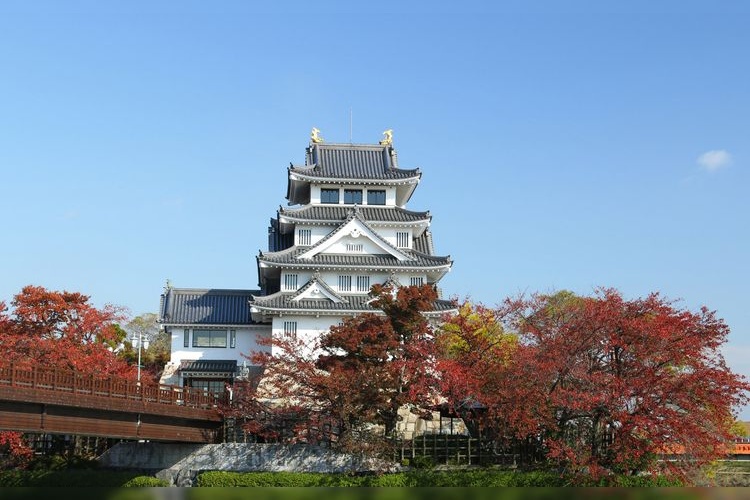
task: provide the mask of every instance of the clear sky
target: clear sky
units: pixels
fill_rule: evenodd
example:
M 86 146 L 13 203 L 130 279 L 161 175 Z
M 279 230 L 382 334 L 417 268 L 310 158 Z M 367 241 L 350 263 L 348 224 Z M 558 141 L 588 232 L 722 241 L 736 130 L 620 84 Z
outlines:
M 27 283 L 86 293 L 96 305 L 111 303 L 128 307 L 133 313 L 156 312 L 166 278 L 177 287 L 256 288 L 256 254 L 267 246 L 267 221 L 285 201 L 287 165 L 302 163 L 312 126 L 329 142 L 375 143 L 391 127 L 402 168 L 420 167 L 424 176 L 408 208 L 431 211 L 436 250 L 455 259 L 453 270 L 441 283 L 444 293 L 493 305 L 516 293 L 568 289 L 586 295 L 599 286 L 616 287 L 631 299 L 657 291 L 692 310 L 706 304 L 733 329 L 725 354 L 733 369 L 750 377 L 750 28 L 750 5 L 746 2 L 404 2 L 287 2 L 274 7 L 242 1 L 0 1 L 0 235 L 0 300 L 8 301 Z

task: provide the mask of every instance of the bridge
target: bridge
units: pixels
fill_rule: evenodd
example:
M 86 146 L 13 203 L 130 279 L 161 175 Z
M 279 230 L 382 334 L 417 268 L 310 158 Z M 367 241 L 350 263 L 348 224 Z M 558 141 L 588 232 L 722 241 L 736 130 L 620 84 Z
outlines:
M 99 378 L 70 370 L 38 367 L 25 367 L 12 364 L 0 364 L 0 429 L 32 433 L 69 434 L 133 440 L 147 440 L 171 442 L 220 443 L 223 435 L 223 419 L 216 408 L 225 401 L 200 389 L 160 385 L 140 385 L 136 382 L 113 377 Z

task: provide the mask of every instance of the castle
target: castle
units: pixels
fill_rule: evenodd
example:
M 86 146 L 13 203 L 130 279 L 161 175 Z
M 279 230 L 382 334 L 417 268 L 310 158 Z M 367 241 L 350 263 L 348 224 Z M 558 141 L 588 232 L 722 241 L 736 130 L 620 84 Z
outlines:
M 313 129 L 303 165 L 290 165 L 287 172 L 287 207 L 281 207 L 270 221 L 268 232 L 268 249 L 257 256 L 259 289 L 245 290 L 175 288 L 168 284 L 161 297 L 159 321 L 171 337 L 171 359 L 165 369 L 161 382 L 219 391 L 236 377 L 246 377 L 259 368 L 250 365 L 243 355 L 272 348 L 257 341 L 268 336 L 295 336 L 313 339 L 348 317 L 373 310 L 368 292 L 373 284 L 410 285 L 436 284 L 452 267 L 451 257 L 435 255 L 428 211 L 410 211 L 406 207 L 421 178 L 421 170 L 399 168 L 390 130 L 386 131 L 384 139 L 376 144 L 325 143 L 319 135 L 319 130 Z M 437 300 L 428 315 L 438 316 L 455 309 L 449 300 Z

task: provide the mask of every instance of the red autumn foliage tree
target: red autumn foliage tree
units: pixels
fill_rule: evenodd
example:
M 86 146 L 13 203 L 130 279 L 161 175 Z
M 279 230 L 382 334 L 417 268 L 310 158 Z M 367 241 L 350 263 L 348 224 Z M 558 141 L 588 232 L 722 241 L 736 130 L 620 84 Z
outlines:
M 520 383 L 517 362 L 525 346 L 521 345 L 517 334 L 508 330 L 504 322 L 506 310 L 502 309 L 494 310 L 481 305 L 467 302 L 460 307 L 457 315 L 449 318 L 441 327 L 436 339 L 438 352 L 437 369 L 440 374 L 440 393 L 447 401 L 453 412 L 462 417 L 474 435 L 481 434 L 484 439 L 495 442 L 498 448 L 519 437 L 537 432 L 536 422 L 525 417 L 524 406 L 526 386 Z
M 24 468 L 33 457 L 33 451 L 24 440 L 21 432 L 9 431 L 0 431 L 0 469 Z
M 436 385 L 435 371 L 430 368 L 433 352 L 432 329 L 422 313 L 430 309 L 436 297 L 436 291 L 430 286 L 393 288 L 376 286 L 371 290 L 374 297 L 373 306 L 382 310 L 384 314 L 366 313 L 347 319 L 341 324 L 333 327 L 316 342 L 309 344 L 303 339 L 272 339 L 273 354 L 259 354 L 252 357 L 253 362 L 263 365 L 265 370 L 259 392 L 267 397 L 265 405 L 258 392 L 246 393 L 237 401 L 250 421 L 249 430 L 276 438 L 281 437 L 279 419 L 296 419 L 295 438 L 310 441 L 322 439 L 335 441 L 339 448 L 352 451 L 360 445 L 374 449 L 381 438 L 390 435 L 397 425 L 399 408 L 408 403 L 419 406 L 432 401 Z M 373 431 L 372 425 L 382 426 L 380 431 Z
M 513 434 L 516 439 L 535 438 L 548 459 L 575 472 L 585 472 L 594 476 L 607 473 L 668 472 L 683 475 L 722 455 L 732 421 L 732 409 L 746 402 L 749 386 L 744 379 L 729 370 L 719 350 L 729 332 L 727 325 L 704 307 L 697 313 L 679 309 L 655 293 L 643 299 L 626 300 L 616 290 L 604 289 L 592 297 L 578 297 L 567 292 L 508 301 L 496 312 L 506 329 L 518 334 L 519 344 L 509 364 L 495 363 L 486 376 L 464 379 L 472 382 L 465 390 L 479 399 L 504 427 L 497 434 Z M 470 362 L 480 367 L 482 358 L 472 351 L 452 361 L 457 363 Z M 659 455 L 674 453 L 676 460 L 664 461 L 655 460 Z M 444 374 L 449 383 L 452 375 L 447 369 Z M 464 336 L 471 329 L 461 326 Z
M 89 303 L 89 297 L 76 292 L 50 291 L 40 286 L 26 286 L 12 301 L 12 312 L 9 316 L 6 308 L 0 308 L 0 344 L 6 361 L 28 366 L 54 367 L 74 370 L 99 376 L 114 375 L 132 377 L 135 370 L 115 355 L 112 349 L 121 341 L 121 330 L 116 327 L 116 323 L 124 318 L 122 310 L 109 305 L 99 309 Z

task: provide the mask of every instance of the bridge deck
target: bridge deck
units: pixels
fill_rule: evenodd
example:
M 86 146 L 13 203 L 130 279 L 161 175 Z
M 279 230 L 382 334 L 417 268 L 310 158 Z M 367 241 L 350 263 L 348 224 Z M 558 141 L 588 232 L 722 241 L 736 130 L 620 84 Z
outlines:
M 176 386 L 139 385 L 133 381 L 111 378 L 100 378 L 71 371 L 49 368 L 23 367 L 12 364 L 0 365 L 0 428 L 30 432 L 67 433 L 120 438 L 194 442 L 216 442 L 220 436 L 222 418 L 216 409 L 221 400 L 201 390 Z

